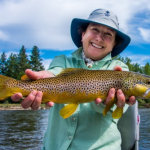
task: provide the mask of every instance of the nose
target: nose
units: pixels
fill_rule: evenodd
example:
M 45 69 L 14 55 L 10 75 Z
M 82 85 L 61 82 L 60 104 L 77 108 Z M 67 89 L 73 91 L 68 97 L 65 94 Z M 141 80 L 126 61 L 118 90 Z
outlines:
M 100 31 L 100 33 L 96 35 L 96 40 L 99 41 L 104 41 L 103 35 Z

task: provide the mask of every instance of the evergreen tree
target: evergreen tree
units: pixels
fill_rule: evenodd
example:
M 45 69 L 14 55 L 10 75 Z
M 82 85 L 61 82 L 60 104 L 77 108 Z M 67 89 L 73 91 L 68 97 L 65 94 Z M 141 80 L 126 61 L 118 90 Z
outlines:
M 141 66 L 137 63 L 133 64 L 135 63 L 132 63 L 132 60 L 130 58 L 126 57 L 125 58 L 120 56 L 116 56 L 115 59 L 117 59 L 123 62 L 128 66 L 130 71 L 139 72 L 139 73 L 143 73 L 143 70 Z
M 6 71 L 7 67 L 6 69 L 6 65 L 7 59 L 5 54 L 4 51 L 1 55 L 0 60 L 0 74 L 5 75 Z
M 138 63 L 134 63 L 136 64 L 133 64 L 132 69 L 132 71 L 136 72 L 143 73 L 143 71 L 141 67 Z
M 24 73 L 25 75 L 25 71 L 28 67 L 28 69 L 32 67 L 31 66 L 29 63 L 28 56 L 26 54 L 26 50 L 24 46 L 22 46 L 18 55 L 18 69 L 19 73 L 18 71 L 18 77 L 16 78 L 20 79 L 20 78 Z
M 131 59 L 127 57 L 123 60 L 125 60 L 125 64 L 128 66 L 130 71 L 133 71 L 133 65 L 131 63 Z
M 143 68 L 143 70 L 144 74 L 149 75 L 150 75 L 150 64 L 148 63 L 147 62 Z
M 43 70 L 44 70 L 44 66 L 43 66 L 41 61 L 43 60 L 40 58 L 39 50 L 37 46 L 34 46 L 32 50 L 32 53 L 30 57 L 30 63 L 32 70 L 38 71 Z
M 12 52 L 8 59 L 6 65 L 7 69 L 5 73 L 5 75 L 12 77 L 17 79 L 18 73 L 18 68 L 17 55 L 16 54 L 12 54 Z
M 115 56 L 117 57 L 113 58 L 119 60 L 123 62 L 128 66 L 130 71 L 133 71 L 133 64 L 131 64 L 131 59 L 127 57 L 124 57 L 126 58 L 119 56 Z

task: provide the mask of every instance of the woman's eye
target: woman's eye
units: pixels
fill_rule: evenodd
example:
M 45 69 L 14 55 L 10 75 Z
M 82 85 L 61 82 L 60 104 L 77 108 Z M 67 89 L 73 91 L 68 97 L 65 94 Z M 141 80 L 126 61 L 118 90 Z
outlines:
M 92 28 L 93 31 L 98 32 L 100 31 L 96 28 Z
M 112 34 L 108 32 L 104 33 L 105 36 L 109 36 L 112 37 Z

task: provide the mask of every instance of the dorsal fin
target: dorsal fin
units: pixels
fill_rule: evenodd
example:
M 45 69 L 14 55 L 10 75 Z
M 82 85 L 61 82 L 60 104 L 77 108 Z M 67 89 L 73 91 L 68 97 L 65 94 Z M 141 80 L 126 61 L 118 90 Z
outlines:
M 73 74 L 76 72 L 85 70 L 86 69 L 78 68 L 65 68 L 67 69 L 63 69 L 57 76 L 57 77 L 60 76 L 64 76 L 68 75 Z

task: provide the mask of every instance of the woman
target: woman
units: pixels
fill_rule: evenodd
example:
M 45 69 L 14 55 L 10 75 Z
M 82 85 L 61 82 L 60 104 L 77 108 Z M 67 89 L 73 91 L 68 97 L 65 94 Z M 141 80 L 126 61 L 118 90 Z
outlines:
M 72 55 L 71 57 L 67 57 L 63 55 L 55 57 L 47 71 L 34 72 L 30 70 L 26 70 L 26 74 L 32 79 L 36 79 L 49 77 L 53 77 L 59 73 L 65 68 L 83 68 L 93 70 L 102 69 L 113 70 L 116 66 L 120 66 L 114 70 L 128 70 L 128 68 L 125 64 L 120 61 L 116 60 L 112 60 L 112 57 L 116 56 L 126 48 L 130 41 L 130 38 L 125 34 L 119 30 L 119 24 L 116 16 L 110 11 L 102 9 L 96 9 L 90 14 L 88 19 L 80 19 L 76 18 L 72 20 L 71 29 L 71 33 L 72 39 L 75 44 L 78 48 Z M 53 106 L 50 110 L 49 117 L 48 128 L 45 135 L 44 142 L 44 149 L 49 150 L 92 150 L 94 149 L 99 150 L 121 150 L 121 138 L 120 133 L 117 127 L 117 120 L 113 119 L 111 114 L 114 107 L 105 117 L 102 115 L 102 111 L 106 104 L 114 97 L 116 92 L 117 97 L 117 107 L 125 107 L 124 110 L 126 110 L 128 106 L 124 106 L 126 101 L 123 93 L 120 89 L 117 91 L 113 88 L 111 88 L 108 94 L 105 104 L 101 103 L 102 99 L 98 98 L 95 100 L 96 102 L 81 104 L 77 111 L 70 117 L 66 119 L 61 118 L 58 113 L 60 109 L 65 105 L 61 104 L 57 104 L 53 105 L 52 101 L 48 103 L 49 106 Z M 32 91 L 22 102 L 22 106 L 25 108 L 31 107 L 33 109 L 37 109 L 41 103 L 42 97 L 42 91 Z M 12 96 L 12 100 L 17 100 L 22 97 L 21 93 L 18 93 Z M 135 97 L 131 96 L 129 100 L 130 105 L 135 103 Z

